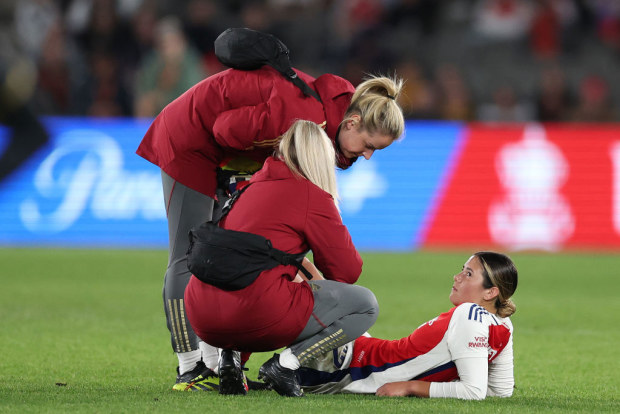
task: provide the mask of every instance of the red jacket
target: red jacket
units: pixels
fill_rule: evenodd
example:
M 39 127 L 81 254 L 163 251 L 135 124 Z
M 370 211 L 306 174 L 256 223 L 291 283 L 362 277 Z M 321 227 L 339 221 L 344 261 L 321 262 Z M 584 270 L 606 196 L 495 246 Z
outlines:
M 157 165 L 178 182 L 213 198 L 216 186 L 215 169 L 233 158 L 243 157 L 253 159 L 256 170 L 272 152 L 279 136 L 283 133 L 298 119 L 310 120 L 320 125 L 324 123 L 328 136 L 335 142 L 339 125 L 350 102 L 354 89 L 348 81 L 335 75 L 325 74 L 316 79 L 298 70 L 298 75 L 321 96 L 322 103 L 312 97 L 307 97 L 292 83 L 271 67 L 266 66 L 258 70 L 248 71 L 230 69 L 214 75 L 198 83 L 170 104 L 157 116 L 144 137 L 136 153 Z M 340 152 L 338 158 L 339 166 L 346 169 L 354 160 L 346 159 Z
M 270 239 L 275 248 L 291 253 L 298 253 L 311 249 L 315 265 L 323 274 L 325 278 L 350 284 L 355 283 L 361 273 L 362 261 L 352 242 L 349 232 L 342 222 L 331 195 L 305 179 L 294 176 L 282 161 L 269 157 L 262 168 L 251 180 L 252 184 L 242 195 L 222 223 L 223 228 L 254 233 Z M 228 292 L 204 283 L 192 276 L 185 292 L 186 311 L 191 325 L 198 336 L 213 346 L 254 352 L 274 350 L 292 343 L 304 328 L 312 312 L 314 300 L 308 283 L 291 283 L 297 272 L 295 266 L 279 266 L 273 269 L 262 272 L 253 284 L 241 290 Z

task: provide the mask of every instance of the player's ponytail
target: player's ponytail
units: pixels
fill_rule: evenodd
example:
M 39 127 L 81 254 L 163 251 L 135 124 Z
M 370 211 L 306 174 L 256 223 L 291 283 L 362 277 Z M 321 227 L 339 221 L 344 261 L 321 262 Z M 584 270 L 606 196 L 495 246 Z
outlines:
M 403 86 L 403 80 L 398 78 L 380 77 L 371 77 L 358 85 L 343 119 L 342 124 L 352 119 L 352 115 L 359 115 L 362 127 L 370 133 L 378 133 L 389 136 L 394 140 L 398 139 L 404 132 L 404 117 L 401 108 L 397 102 L 398 97 Z
M 506 317 L 510 316 L 516 312 L 516 306 L 512 300 L 508 299 L 502 302 L 500 302 L 499 297 L 496 301 L 497 314 L 501 317 Z
M 497 310 L 497 315 L 501 317 L 506 317 L 510 316 L 516 312 L 516 306 L 510 298 L 514 293 L 517 287 L 518 281 L 518 272 L 512 260 L 507 256 L 499 253 L 491 252 L 478 252 L 473 255 L 479 259 L 483 266 L 483 288 L 488 289 L 494 286 L 498 288 L 499 293 L 494 304 Z
M 284 161 L 291 171 L 307 179 L 331 195 L 338 207 L 338 195 L 335 171 L 336 165 L 336 160 L 334 146 L 322 128 L 310 121 L 298 120 L 283 135 L 276 154 Z

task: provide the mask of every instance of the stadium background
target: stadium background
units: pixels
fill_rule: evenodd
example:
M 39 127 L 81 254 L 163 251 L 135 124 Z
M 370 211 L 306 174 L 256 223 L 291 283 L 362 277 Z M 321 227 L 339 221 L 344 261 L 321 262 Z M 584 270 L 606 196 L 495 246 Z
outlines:
M 1 245 L 166 247 L 166 234 L 158 170 L 133 154 L 142 134 L 162 107 L 204 76 L 223 69 L 213 56 L 213 39 L 228 26 L 246 26 L 275 33 L 289 45 L 293 65 L 317 76 L 327 70 L 357 82 L 367 73 L 396 73 L 407 81 L 401 100 L 408 120 L 404 140 L 339 174 L 343 218 L 361 250 L 407 251 L 422 248 L 495 247 L 506 251 L 617 248 L 620 243 L 620 150 L 618 146 L 620 19 L 620 3 L 601 0 L 474 0 L 426 1 L 369 0 L 343 1 L 232 1 L 194 0 L 175 2 L 151 0 L 27 0 L 2 2 L 3 90 L 11 90 L 43 123 L 50 138 L 0 186 Z M 0 129 L 0 151 L 8 146 L 14 131 Z

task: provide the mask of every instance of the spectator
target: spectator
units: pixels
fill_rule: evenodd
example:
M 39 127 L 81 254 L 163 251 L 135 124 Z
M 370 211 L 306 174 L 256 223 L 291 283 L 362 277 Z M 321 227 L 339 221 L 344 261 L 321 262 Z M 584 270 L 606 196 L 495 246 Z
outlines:
M 86 63 L 76 46 L 66 35 L 62 26 L 58 22 L 50 28 L 44 41 L 38 65 L 38 81 L 33 103 L 37 111 L 42 114 L 53 115 L 85 114 L 85 105 L 88 101 L 88 80 Z
M 0 3 L 0 123 L 3 128 L 3 144 L 0 150 L 0 183 L 7 177 L 11 175 L 39 149 L 48 142 L 49 138 L 46 128 L 40 121 L 36 113 L 32 111 L 31 102 L 36 83 L 36 68 L 34 62 L 25 52 L 21 50 L 12 30 L 11 21 L 14 15 L 17 0 L 10 0 Z
M 253 1 L 246 1 L 242 6 L 240 12 L 241 21 L 243 26 L 256 30 L 270 32 L 272 28 L 273 22 L 272 16 L 273 12 L 268 5 L 263 1 L 251 0 Z
M 575 52 L 581 38 L 586 35 L 580 26 L 581 24 L 581 18 L 578 5 L 579 0 L 550 0 L 551 5 L 558 19 L 560 39 L 560 48 L 562 54 Z
M 407 59 L 400 62 L 396 68 L 396 73 L 405 80 L 403 92 L 399 101 L 407 118 L 420 119 L 433 119 L 438 118 L 436 89 L 434 85 L 424 72 L 422 67 L 415 61 L 411 59 Z
M 578 102 L 572 113 L 571 120 L 578 122 L 609 122 L 616 121 L 617 118 L 612 106 L 610 95 L 609 85 L 602 77 L 595 75 L 589 75 L 581 81 L 579 89 Z
M 33 100 L 48 113 L 78 115 L 88 113 L 95 99 L 98 103 L 91 113 L 119 113 L 119 108 L 101 104 L 102 89 L 83 82 L 100 82 L 103 73 L 116 74 L 103 83 L 116 90 L 123 90 L 123 94 L 113 93 L 122 114 L 136 112 L 150 116 L 162 106 L 155 103 L 171 85 L 143 88 L 148 83 L 176 83 L 172 78 L 189 75 L 189 66 L 167 65 L 162 77 L 156 67 L 155 34 L 160 15 L 182 16 L 184 34 L 197 60 L 193 68 L 201 68 L 208 75 L 225 69 L 213 55 L 213 39 L 226 28 L 245 26 L 275 34 L 290 48 L 293 66 L 315 76 L 328 72 L 343 76 L 355 85 L 367 74 L 398 71 L 395 56 L 414 56 L 436 79 L 425 79 L 427 87 L 417 90 L 417 109 L 412 109 L 411 118 L 476 119 L 473 109 L 488 105 L 477 98 L 491 95 L 494 87 L 487 80 L 498 77 L 523 79 L 524 84 L 533 84 L 540 60 L 547 64 L 571 64 L 571 77 L 564 80 L 568 89 L 576 91 L 580 88 L 578 79 L 602 67 L 609 68 L 609 101 L 616 105 L 620 100 L 620 91 L 613 67 L 620 52 L 620 2 L 616 0 L 378 0 L 331 1 L 311 0 L 187 0 L 175 3 L 158 0 L 3 0 L 0 7 L 9 10 L 9 20 L 1 30 L 14 32 L 20 50 L 37 65 L 45 85 Z M 66 68 L 71 76 L 61 75 L 58 65 L 52 70 L 51 51 L 42 56 L 49 29 L 60 24 L 66 49 L 65 58 L 79 66 Z M 461 84 L 448 87 L 439 61 L 453 61 L 464 76 Z M 68 85 L 56 84 L 64 76 L 72 82 L 75 103 L 55 106 L 49 102 L 66 99 L 61 97 Z M 538 102 L 550 91 L 535 90 L 531 92 Z M 575 106 L 563 119 L 570 122 L 577 111 Z M 91 81 L 83 79 L 83 73 L 94 73 Z M 545 115 L 541 120 L 556 119 L 556 115 Z M 74 90 L 82 81 L 81 92 Z M 469 112 L 465 108 L 469 100 L 471 104 Z M 543 109 L 534 108 L 535 116 Z
M 352 58 L 353 59 L 347 59 L 342 69 L 343 75 L 344 78 L 350 81 L 353 85 L 357 85 L 363 82 L 364 77 L 367 70 L 363 65 L 363 64 L 360 60 Z M 399 99 L 399 103 L 401 102 Z
M 26 54 L 30 59 L 38 60 L 43 49 L 48 35 L 48 31 L 54 26 L 61 24 L 60 19 L 60 12 L 54 1 L 50 0 L 21 0 L 15 1 L 14 16 L 14 25 L 17 43 L 20 50 Z
M 489 103 L 482 104 L 478 111 L 478 120 L 485 122 L 525 122 L 534 120 L 534 110 L 531 104 L 525 100 L 519 100 L 515 90 L 511 85 L 506 84 L 494 90 L 492 96 L 493 100 Z
M 473 14 L 473 29 L 484 40 L 488 42 L 504 41 L 517 42 L 525 38 L 530 27 L 533 15 L 533 11 L 530 2 L 526 0 L 478 0 L 474 7 Z
M 201 56 L 203 66 L 213 73 L 221 69 L 221 65 L 214 56 L 214 41 L 224 28 L 219 25 L 216 19 L 219 17 L 217 5 L 214 0 L 190 0 L 185 9 L 184 28 L 188 40 L 190 44 Z
M 158 21 L 156 9 L 152 6 L 150 2 L 144 2 L 142 5 L 130 19 L 130 30 L 125 40 L 123 49 L 119 58 L 119 63 L 121 67 L 121 77 L 128 90 L 133 91 L 133 82 L 137 71 L 144 60 L 153 50 L 155 46 L 155 34 Z
M 595 28 L 596 34 L 602 42 L 616 52 L 616 53 L 620 51 L 620 3 L 616 0 L 598 0 L 587 2 L 587 6 L 594 19 Z
M 121 71 L 117 56 L 113 54 L 99 51 L 92 54 L 90 61 L 92 79 L 90 83 L 92 100 L 88 112 L 89 115 L 97 117 L 130 116 L 132 112 L 131 100 L 127 88 L 123 87 L 123 83 L 121 80 Z
M 108 0 L 93 0 L 84 5 L 84 7 L 91 6 L 87 10 L 85 22 L 76 23 L 76 37 L 83 51 L 87 54 L 103 51 L 104 52 L 118 54 L 122 53 L 129 36 L 127 26 L 123 24 L 117 12 L 116 6 L 116 2 Z
M 552 122 L 565 121 L 569 119 L 569 114 L 572 104 L 571 95 L 567 85 L 565 73 L 557 66 L 543 69 L 536 99 L 536 119 L 545 122 Z
M 421 32 L 426 35 L 431 35 L 436 31 L 438 15 L 441 7 L 441 2 L 434 0 L 398 0 L 389 2 L 389 9 L 385 21 L 390 27 L 401 26 L 405 26 L 410 30 L 412 29 Z
M 474 119 L 474 105 L 472 101 L 470 91 L 465 82 L 461 73 L 456 65 L 450 64 L 438 66 L 436 73 L 436 80 L 438 91 L 438 110 L 440 119 L 450 120 L 469 121 Z
M 532 52 L 539 58 L 548 59 L 557 57 L 561 50 L 561 35 L 559 26 L 560 22 L 553 5 L 553 0 L 542 0 L 537 5 L 532 22 L 530 33 L 530 43 Z
M 272 19 L 273 34 L 280 38 L 289 48 L 291 52 L 290 58 L 293 66 L 307 72 L 313 76 L 320 76 L 324 71 L 327 49 L 327 43 L 331 43 L 334 39 L 329 36 L 329 22 L 326 18 L 324 5 L 316 0 L 301 1 L 297 0 L 269 0 Z
M 346 2 L 342 1 L 333 3 L 329 10 L 330 32 L 330 37 L 334 39 L 333 44 L 328 46 L 332 49 L 330 56 L 335 59 L 346 54 L 350 59 L 361 60 L 360 64 L 368 69 L 368 58 L 361 59 L 355 52 L 363 53 L 367 56 L 369 54 L 365 49 L 365 43 L 358 40 L 366 33 L 371 33 L 372 29 L 382 26 L 382 17 L 385 10 L 381 2 L 374 0 L 355 0 Z M 356 42 L 359 46 L 356 51 Z
M 204 78 L 205 74 L 198 53 L 187 42 L 179 21 L 173 17 L 168 17 L 160 22 L 157 28 L 156 43 L 156 50 L 145 61 L 141 67 L 137 77 L 134 115 L 140 117 L 151 117 L 156 115 L 167 105 L 192 86 Z

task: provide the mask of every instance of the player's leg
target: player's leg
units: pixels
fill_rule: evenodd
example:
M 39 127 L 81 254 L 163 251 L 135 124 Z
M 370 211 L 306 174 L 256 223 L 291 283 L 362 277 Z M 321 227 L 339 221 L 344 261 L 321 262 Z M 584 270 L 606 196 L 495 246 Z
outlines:
M 378 314 L 378 305 L 374 294 L 369 290 L 361 286 L 345 284 L 328 280 L 309 282 L 312 287 L 315 301 L 312 315 L 308 321 L 306 326 L 294 343 L 279 355 L 276 354 L 262 366 L 259 372 L 262 378 L 273 386 L 281 395 L 298 396 L 302 395 L 296 372 L 302 363 L 320 356 L 353 340 L 365 333 L 376 321 Z
M 300 384 L 304 393 L 321 394 L 333 394 L 342 392 L 343 389 L 352 382 L 351 374 L 349 369 L 352 359 L 354 349 L 357 341 L 351 341 L 316 358 L 307 360 L 299 369 L 297 372 Z
M 188 233 L 191 228 L 211 219 L 213 210 L 214 200 L 179 183 L 162 171 L 162 179 L 165 204 L 168 222 L 169 242 L 169 255 L 163 290 L 164 309 L 171 338 L 172 347 L 178 358 L 179 363 L 177 379 L 173 389 L 178 390 L 199 390 L 205 388 L 200 386 L 200 382 L 214 374 L 213 370 L 217 367 L 218 354 L 216 349 L 202 342 L 195 334 L 186 317 L 184 302 L 184 292 L 191 275 L 187 267 L 186 254 L 189 243 Z
M 290 348 L 293 353 L 302 364 L 308 359 L 314 358 L 355 339 L 364 334 L 375 322 L 378 316 L 378 304 L 374 294 L 367 288 L 357 285 L 351 285 L 328 280 L 308 282 L 312 288 L 315 302 L 312 315 L 304 329 Z

